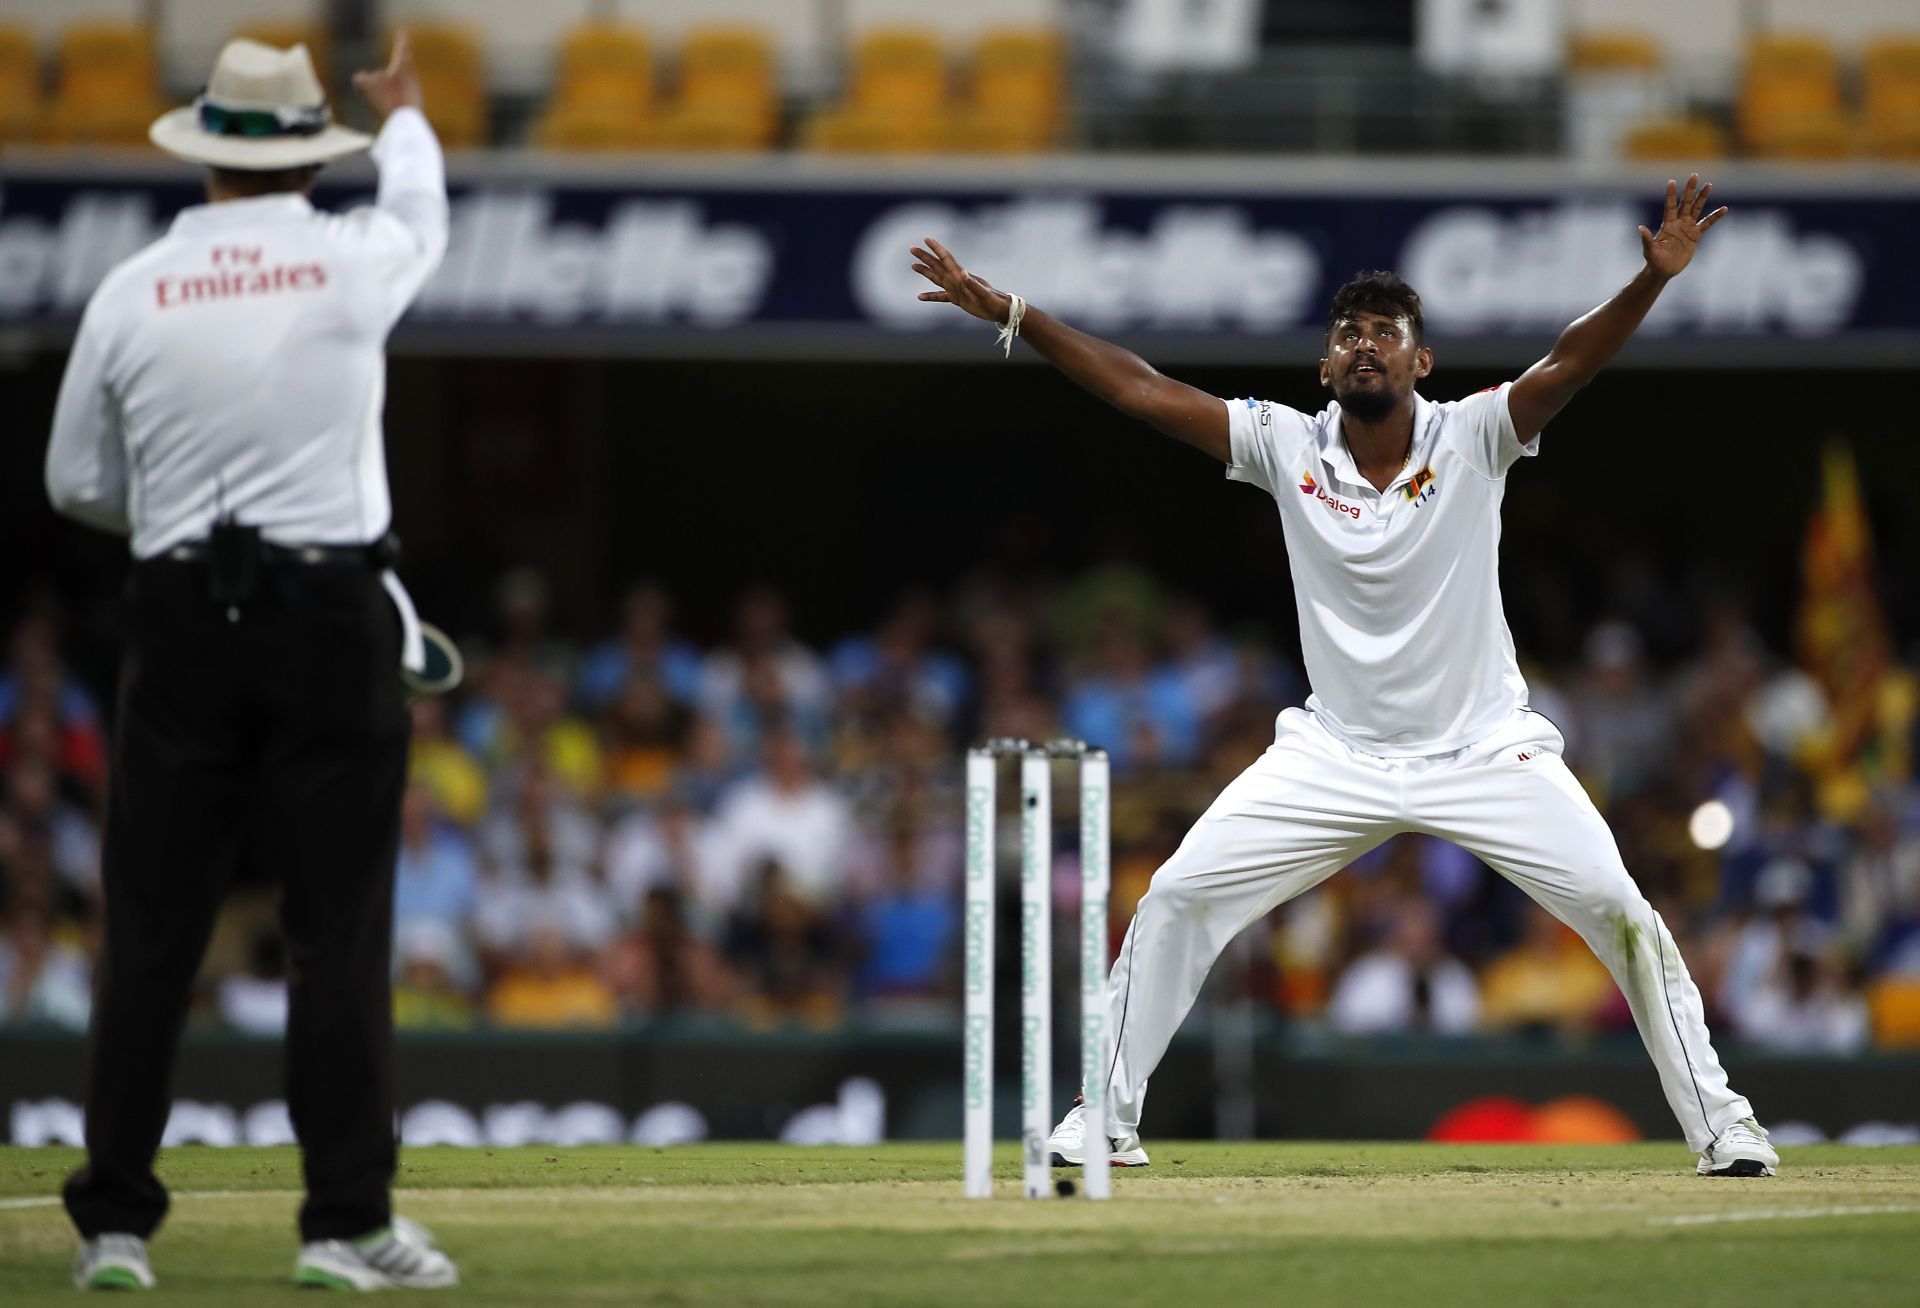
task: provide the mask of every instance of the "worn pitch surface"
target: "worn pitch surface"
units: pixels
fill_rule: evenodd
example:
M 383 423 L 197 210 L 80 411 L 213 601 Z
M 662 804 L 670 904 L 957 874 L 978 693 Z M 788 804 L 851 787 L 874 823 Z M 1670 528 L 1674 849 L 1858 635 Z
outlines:
M 957 1144 L 807 1149 L 760 1145 L 406 1151 L 396 1207 L 432 1227 L 462 1267 L 466 1284 L 435 1299 L 465 1304 L 888 1305 L 1091 1305 L 1448 1304 L 1913 1304 L 1920 1301 L 1920 1148 L 1805 1147 L 1786 1151 L 1780 1177 L 1756 1180 L 1699 1180 L 1683 1146 L 1450 1146 L 1390 1143 L 1153 1143 L 1154 1167 L 1117 1175 L 1113 1202 L 1020 1201 L 1014 1150 L 999 1157 L 1000 1198 L 970 1202 L 959 1195 Z M 211 1306 L 312 1301 L 289 1286 L 299 1165 L 291 1149 L 169 1150 L 159 1169 L 178 1197 L 152 1252 L 162 1298 Z M 73 1238 L 51 1196 L 76 1151 L 0 1149 L 0 1304 L 73 1303 L 66 1279 Z

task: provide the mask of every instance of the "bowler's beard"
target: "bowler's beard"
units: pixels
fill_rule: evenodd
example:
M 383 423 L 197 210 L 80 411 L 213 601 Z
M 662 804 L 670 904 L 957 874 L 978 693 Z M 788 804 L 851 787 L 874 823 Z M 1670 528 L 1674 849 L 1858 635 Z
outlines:
M 1335 388 L 1335 396 L 1344 412 L 1365 423 L 1377 422 L 1389 415 L 1399 403 L 1399 397 L 1383 381 L 1383 385 L 1375 386 L 1350 385 Z

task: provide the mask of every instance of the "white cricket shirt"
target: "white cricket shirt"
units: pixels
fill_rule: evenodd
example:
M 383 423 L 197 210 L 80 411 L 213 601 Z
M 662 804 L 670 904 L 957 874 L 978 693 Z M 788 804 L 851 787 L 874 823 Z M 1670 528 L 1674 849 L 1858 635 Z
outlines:
M 1360 476 L 1344 438 L 1337 402 L 1313 417 L 1274 402 L 1228 400 L 1232 460 L 1226 476 L 1269 490 L 1280 509 L 1294 586 L 1304 659 L 1312 691 L 1306 706 L 1350 746 L 1380 757 L 1417 757 L 1457 750 L 1491 734 L 1527 697 L 1498 590 L 1498 548 L 1506 471 L 1519 457 L 1537 454 L 1538 437 L 1524 445 L 1516 438 L 1504 385 L 1454 402 L 1431 403 L 1416 395 L 1412 451 L 1407 466 L 1384 492 Z
M 445 252 L 449 219 L 442 153 L 432 130 L 417 109 L 390 113 L 371 151 L 380 171 L 376 205 L 339 215 L 318 212 L 303 196 L 284 194 L 191 207 L 178 214 L 167 235 L 109 272 L 85 309 L 57 403 L 45 471 L 53 507 L 98 528 L 129 534 L 133 556 L 147 559 L 179 543 L 203 540 L 216 520 L 228 514 L 279 544 L 365 544 L 381 538 L 391 522 L 382 430 L 386 337 Z

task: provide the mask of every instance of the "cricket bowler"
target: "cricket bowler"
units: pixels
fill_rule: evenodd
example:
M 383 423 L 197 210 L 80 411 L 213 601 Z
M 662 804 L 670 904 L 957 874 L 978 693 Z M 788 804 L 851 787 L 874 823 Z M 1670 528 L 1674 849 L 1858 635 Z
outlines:
M 1116 1166 L 1148 1164 L 1138 1133 L 1148 1081 L 1221 951 L 1242 929 L 1402 831 L 1456 841 L 1577 931 L 1608 968 L 1626 999 L 1702 1176 L 1772 1176 L 1779 1161 L 1747 1100 L 1731 1090 L 1705 1024 L 1702 1000 L 1666 926 L 1629 876 L 1605 821 L 1562 759 L 1562 733 L 1530 707 L 1498 590 L 1500 510 L 1510 468 L 1538 452 L 1541 431 L 1629 340 L 1669 281 L 1686 269 L 1706 232 L 1729 211 L 1706 209 L 1712 187 L 1696 175 L 1668 184 L 1660 229 L 1639 228 L 1645 266 L 1615 296 L 1565 328 L 1550 352 L 1514 381 L 1453 402 L 1431 402 L 1417 392 L 1434 367 L 1417 293 L 1394 273 L 1366 273 L 1339 289 L 1331 305 L 1319 375 L 1333 400 L 1314 416 L 1266 400 L 1219 398 L 1163 375 L 1133 353 L 1078 331 L 970 273 L 935 239 L 912 249 L 914 268 L 937 286 L 919 299 L 952 304 L 1024 341 L 1073 381 L 1127 414 L 1204 451 L 1274 498 L 1283 524 L 1311 696 L 1278 716 L 1274 745 L 1223 791 L 1153 878 L 1117 955 L 1108 990 L 1114 1050 L 1105 1097 L 1109 1120 L 1091 1125 L 1077 1104 L 1050 1137 L 1054 1165 L 1080 1164 L 1085 1130 L 1105 1130 Z

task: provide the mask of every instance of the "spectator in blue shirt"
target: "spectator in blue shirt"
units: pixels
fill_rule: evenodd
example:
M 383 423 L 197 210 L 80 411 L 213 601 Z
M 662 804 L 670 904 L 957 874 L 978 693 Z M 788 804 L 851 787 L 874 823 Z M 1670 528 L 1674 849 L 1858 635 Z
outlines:
M 583 709 L 595 713 L 617 697 L 625 686 L 637 676 L 657 681 L 678 704 L 691 704 L 699 690 L 702 659 L 693 645 L 672 632 L 672 599 L 658 583 L 643 582 L 631 587 L 623 598 L 621 626 L 617 635 L 591 648 L 582 663 L 576 685 L 576 696 Z
M 919 846 L 918 829 L 911 820 L 896 821 L 888 836 L 884 886 L 876 896 L 857 911 L 856 933 L 865 951 L 856 976 L 856 989 L 861 997 L 929 997 L 939 993 L 948 973 L 948 958 L 958 926 L 953 894 L 942 888 L 919 885 L 915 855 Z
M 395 922 L 402 923 L 415 919 L 429 919 L 448 924 L 465 939 L 475 912 L 477 866 L 475 855 L 465 835 L 441 820 L 432 793 L 423 783 L 410 783 L 403 800 L 401 845 L 395 880 Z
M 1201 714 L 1186 678 L 1152 676 L 1146 646 L 1124 614 L 1104 614 L 1097 629 L 1088 674 L 1077 679 L 1065 698 L 1061 717 L 1069 734 L 1109 750 L 1116 771 L 1127 772 L 1146 765 L 1178 770 L 1194 765 L 1200 751 Z
M 833 648 L 828 667 L 836 692 L 845 700 L 856 700 L 870 715 L 904 707 L 949 727 L 956 722 L 970 698 L 971 678 L 964 662 L 954 654 L 934 646 L 941 615 L 937 601 L 926 591 L 914 591 L 903 597 L 878 632 L 851 636 Z

